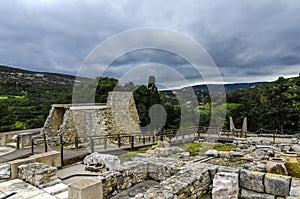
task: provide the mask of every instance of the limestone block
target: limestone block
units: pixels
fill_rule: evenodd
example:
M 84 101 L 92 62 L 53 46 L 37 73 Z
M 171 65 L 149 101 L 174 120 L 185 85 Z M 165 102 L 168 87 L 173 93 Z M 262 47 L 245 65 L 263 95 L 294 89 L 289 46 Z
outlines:
M 0 179 L 9 179 L 11 174 L 10 165 L 11 164 L 5 163 L 1 163 L 0 166 Z
M 290 191 L 289 195 L 292 196 L 296 196 L 300 197 L 300 178 L 292 178 L 291 184 Z
M 257 192 L 264 192 L 264 188 L 263 181 L 265 174 L 266 173 L 251 171 L 242 169 L 240 172 L 240 179 L 239 177 L 240 186 L 241 188 L 245 188 L 249 190 L 251 190 Z
M 52 151 L 43 153 L 39 154 L 36 154 L 31 157 L 33 157 L 35 158 L 37 162 L 43 163 L 49 165 L 49 166 L 60 167 L 62 166 L 60 155 L 60 152 L 55 151 Z
M 272 195 L 264 193 L 258 193 L 250 190 L 244 189 L 241 190 L 241 194 L 240 196 L 245 199 L 263 199 L 261 198 L 266 199 L 274 199 L 274 195 Z
M 265 192 L 273 195 L 280 196 L 288 196 L 289 194 L 289 192 L 291 177 L 289 176 L 280 175 L 267 173 L 265 176 L 264 187 L 265 185 Z
M 68 199 L 103 199 L 102 184 L 102 182 L 101 181 L 94 178 L 86 178 L 84 179 L 76 182 L 69 185 L 68 194 Z
M 238 173 L 232 173 L 222 172 L 218 172 L 215 176 L 213 180 L 212 198 L 215 199 L 237 199 L 239 194 L 238 175 Z
M 11 178 L 13 179 L 18 177 L 18 167 L 19 165 L 31 163 L 36 162 L 36 161 L 35 157 L 30 157 L 28 158 L 23 159 L 19 159 L 9 162 L 9 163 L 11 166 Z

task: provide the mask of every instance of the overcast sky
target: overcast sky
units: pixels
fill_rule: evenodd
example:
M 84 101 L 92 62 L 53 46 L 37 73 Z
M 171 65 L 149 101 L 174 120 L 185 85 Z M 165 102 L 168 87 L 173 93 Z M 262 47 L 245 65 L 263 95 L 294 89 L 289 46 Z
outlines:
M 31 70 L 64 73 L 75 75 L 86 57 L 99 43 L 113 35 L 132 28 L 158 27 L 171 29 L 184 34 L 196 41 L 205 48 L 218 67 L 224 82 L 247 82 L 275 80 L 280 76 L 288 77 L 298 75 L 300 71 L 300 0 L 225 0 L 221 1 L 201 0 L 164 1 L 160 0 L 143 1 L 139 0 L 98 1 L 86 0 L 19 0 L 0 1 L 0 64 Z M 111 69 L 105 74 L 119 78 L 128 70 L 136 65 L 151 62 L 167 65 L 173 67 L 177 70 L 186 67 L 189 63 L 175 55 L 161 51 L 146 50 L 139 52 L 135 52 L 122 56 L 113 63 Z M 194 71 L 191 67 L 183 72 L 186 78 L 193 78 Z

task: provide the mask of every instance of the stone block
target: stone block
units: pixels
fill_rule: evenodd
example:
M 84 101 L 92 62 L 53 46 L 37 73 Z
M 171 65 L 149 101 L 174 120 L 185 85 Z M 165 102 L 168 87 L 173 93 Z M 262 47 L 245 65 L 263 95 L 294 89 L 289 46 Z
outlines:
M 56 185 L 45 188 L 43 190 L 51 195 L 56 195 L 64 192 L 68 190 L 68 185 L 61 183 L 57 184 Z
M 1 163 L 0 166 L 0 179 L 9 179 L 11 174 L 10 164 L 6 163 Z
M 32 157 L 36 159 L 37 162 L 43 163 L 49 165 L 49 166 L 60 167 L 62 166 L 60 155 L 60 152 L 55 151 L 52 151 L 43 153 L 39 154 L 36 154 L 32 156 Z
M 257 192 L 264 192 L 264 186 L 263 182 L 265 174 L 266 173 L 251 171 L 242 169 L 240 172 L 239 183 L 240 181 L 240 187 L 243 188 Z
M 265 192 L 273 195 L 280 196 L 288 196 L 289 194 L 290 185 L 291 177 L 289 176 L 280 175 L 267 173 L 265 176 L 264 184 L 265 188 Z
M 68 194 L 68 199 L 103 199 L 102 184 L 103 183 L 99 180 L 92 178 L 86 178 L 84 179 L 76 182 L 69 185 Z
M 245 189 L 243 189 L 241 190 L 241 194 L 240 196 L 245 199 L 273 199 L 275 198 L 274 195 L 272 195 L 264 193 L 260 193 Z
M 290 191 L 289 195 L 292 196 L 296 196 L 300 197 L 300 178 L 292 178 L 291 184 Z
M 212 198 L 215 199 L 237 199 L 239 194 L 239 188 L 238 177 L 238 173 L 232 173 L 222 172 L 218 172 L 215 176 L 213 180 Z
M 11 178 L 14 179 L 18 177 L 18 167 L 19 165 L 31 163 L 36 162 L 36 159 L 34 157 L 30 157 L 28 158 L 23 159 L 19 159 L 9 162 L 9 163 L 11 166 Z
M 57 169 L 58 168 L 54 167 L 41 163 L 35 162 L 36 163 L 31 163 L 18 166 L 19 178 L 30 183 L 31 184 L 35 186 L 40 186 L 38 185 L 46 184 L 57 179 L 56 173 Z

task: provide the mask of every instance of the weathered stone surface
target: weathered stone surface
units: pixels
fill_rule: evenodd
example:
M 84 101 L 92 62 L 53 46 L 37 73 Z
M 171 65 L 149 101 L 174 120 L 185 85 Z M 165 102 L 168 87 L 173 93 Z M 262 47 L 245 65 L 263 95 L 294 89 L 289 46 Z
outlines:
M 102 187 L 102 182 L 96 179 L 92 178 L 86 178 L 82 180 L 69 185 L 69 194 L 68 198 L 71 199 L 101 199 L 103 198 Z
M 212 198 L 215 199 L 237 199 L 238 197 L 239 192 L 238 173 L 232 173 L 222 172 L 218 172 L 215 176 L 213 180 Z
M 233 173 L 239 173 L 240 171 L 240 169 L 238 168 L 226 166 L 218 166 L 218 172 L 222 172 Z
M 264 188 L 263 181 L 265 174 L 266 173 L 251 171 L 242 169 L 240 172 L 239 183 L 240 181 L 240 187 L 257 192 L 264 192 Z
M 52 167 L 48 165 L 42 163 L 34 162 L 36 163 L 31 163 L 18 166 L 19 176 L 19 178 L 35 186 L 40 186 L 38 185 L 49 183 L 49 182 L 57 179 L 56 173 L 57 169 L 56 167 Z
M 5 163 L 1 163 L 0 166 L 0 179 L 9 179 L 11 174 L 10 165 L 11 164 Z
M 96 165 L 103 162 L 106 168 L 110 169 L 108 170 L 113 170 L 120 166 L 121 162 L 120 159 L 116 156 L 115 155 L 103 154 L 96 152 L 85 157 L 83 161 L 84 164 L 89 166 L 90 165 Z
M 264 184 L 265 188 L 265 192 L 273 195 L 280 196 L 288 196 L 289 194 L 289 190 L 291 178 L 292 177 L 288 176 L 280 175 L 267 173 L 265 176 Z
M 290 191 L 289 195 L 292 196 L 296 196 L 300 197 L 300 178 L 292 178 Z
M 191 163 L 174 175 L 161 182 L 158 186 L 155 186 L 149 189 L 143 194 L 139 194 L 136 198 L 176 198 L 195 198 L 203 196 L 207 192 L 212 181 L 211 180 L 209 171 L 206 165 L 199 163 Z
M 209 150 L 204 154 L 210 157 L 219 157 L 219 152 L 216 150 Z
M 242 189 L 241 192 L 241 197 L 243 197 L 245 199 L 274 199 L 274 196 L 269 194 L 263 193 L 259 193 L 245 189 Z

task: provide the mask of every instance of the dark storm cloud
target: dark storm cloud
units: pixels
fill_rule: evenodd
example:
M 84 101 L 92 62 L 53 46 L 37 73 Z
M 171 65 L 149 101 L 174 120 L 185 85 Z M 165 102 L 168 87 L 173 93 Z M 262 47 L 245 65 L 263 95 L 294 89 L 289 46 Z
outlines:
M 33 70 L 70 73 L 75 74 L 84 59 L 93 48 L 105 39 L 112 35 L 132 28 L 153 27 L 169 28 L 183 33 L 199 42 L 209 53 L 219 68 L 225 82 L 274 80 L 279 76 L 288 76 L 297 75 L 300 71 L 300 28 L 299 24 L 300 18 L 300 2 L 296 0 L 283 0 L 279 1 L 267 0 L 254 0 L 240 1 L 236 0 L 224 1 L 212 1 L 206 0 L 196 1 L 141 1 L 137 0 L 123 1 L 63 1 L 59 0 L 27 1 L 1 1 L 0 6 L 0 63 Z M 182 59 L 169 53 L 154 51 L 147 51 L 125 55 L 113 63 L 107 74 L 119 77 L 133 66 L 142 63 L 155 62 L 172 66 L 187 77 L 192 79 L 196 76 L 193 68 Z

